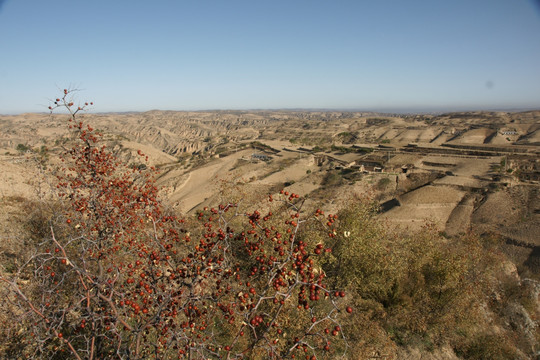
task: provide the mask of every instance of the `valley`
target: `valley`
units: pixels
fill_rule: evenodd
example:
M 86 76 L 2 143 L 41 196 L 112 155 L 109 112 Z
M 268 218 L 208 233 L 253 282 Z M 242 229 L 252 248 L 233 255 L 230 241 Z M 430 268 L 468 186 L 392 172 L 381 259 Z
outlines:
M 151 111 L 143 113 L 85 114 L 80 118 L 102 132 L 107 143 L 123 159 L 133 166 L 154 166 L 160 170 L 157 183 L 166 202 L 177 211 L 189 214 L 202 207 L 216 203 L 224 194 L 223 187 L 242 186 L 242 197 L 270 194 L 283 189 L 307 196 L 306 207 L 320 203 L 329 211 L 335 211 L 355 193 L 375 198 L 381 205 L 380 218 L 400 231 L 413 232 L 430 223 L 447 236 L 454 236 L 471 230 L 483 235 L 500 237 L 522 270 L 540 274 L 538 255 L 540 224 L 540 112 L 472 112 L 431 115 L 409 115 L 327 111 L 211 111 L 189 112 Z M 65 114 L 22 114 L 15 116 L 0 116 L 0 164 L 2 168 L 0 197 L 35 197 L 37 162 L 54 169 L 56 157 L 69 137 L 65 127 Z M 149 160 L 143 164 L 135 154 L 140 149 Z

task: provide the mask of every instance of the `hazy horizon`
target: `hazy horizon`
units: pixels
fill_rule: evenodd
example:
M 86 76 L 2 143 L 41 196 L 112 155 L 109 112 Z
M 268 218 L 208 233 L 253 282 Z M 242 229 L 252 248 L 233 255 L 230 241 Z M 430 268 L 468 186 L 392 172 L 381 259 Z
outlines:
M 399 114 L 403 115 L 412 114 L 436 114 L 470 112 L 510 112 L 508 113 L 535 111 L 540 111 L 540 105 L 539 107 L 523 108 L 443 108 L 439 109 L 425 108 L 416 109 L 398 108 L 374 109 L 344 108 L 238 108 L 220 109 L 216 108 L 202 109 L 186 109 L 182 110 L 164 109 L 132 110 L 108 111 L 92 111 L 92 107 L 84 113 L 89 114 L 118 114 L 143 113 L 155 111 L 162 112 L 232 112 L 236 111 L 243 112 L 263 112 L 267 111 L 284 112 L 337 112 L 354 113 L 359 112 L 368 113 L 391 114 Z M 10 116 L 14 116 L 31 113 L 42 114 L 49 114 L 49 111 L 39 111 L 35 112 L 31 111 L 22 112 L 4 113 L 0 113 L 0 115 Z

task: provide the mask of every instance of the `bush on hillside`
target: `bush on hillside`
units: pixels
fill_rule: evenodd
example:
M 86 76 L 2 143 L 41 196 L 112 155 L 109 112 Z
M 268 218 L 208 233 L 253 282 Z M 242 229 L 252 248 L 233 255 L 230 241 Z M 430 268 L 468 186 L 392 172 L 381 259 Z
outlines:
M 73 144 L 61 157 L 62 164 L 56 171 L 55 199 L 50 207 L 29 218 L 25 236 L 33 239 L 23 264 L 15 271 L 0 272 L 1 292 L 10 305 L 4 310 L 18 322 L 9 324 L 4 334 L 2 353 L 15 357 L 68 359 L 149 358 L 181 358 L 198 359 L 225 358 L 278 359 L 300 355 L 312 358 L 334 358 L 346 353 L 347 346 L 341 325 L 342 318 L 352 311 L 344 306 L 344 292 L 329 287 L 319 264 L 328 252 L 324 241 L 318 243 L 297 237 L 298 231 L 308 223 L 326 232 L 322 212 L 304 213 L 300 211 L 303 200 L 297 195 L 283 191 L 275 199 L 270 195 L 257 211 L 254 203 L 225 202 L 213 208 L 204 208 L 193 218 L 182 218 L 167 212 L 160 200 L 155 182 L 157 171 L 152 167 L 131 167 L 119 160 L 101 140 L 101 134 L 78 119 L 77 114 L 89 104 L 75 108 L 69 90 L 49 109 L 63 108 L 69 111 L 68 122 Z M 148 157 L 139 150 L 140 163 L 146 163 Z

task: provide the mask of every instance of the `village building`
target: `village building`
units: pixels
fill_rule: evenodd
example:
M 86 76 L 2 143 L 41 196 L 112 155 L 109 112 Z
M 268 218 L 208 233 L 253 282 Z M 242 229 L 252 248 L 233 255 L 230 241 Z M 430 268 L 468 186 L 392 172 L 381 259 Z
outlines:
M 253 153 L 251 156 L 253 160 L 266 161 L 272 160 L 271 159 L 271 157 L 269 155 L 257 153 Z

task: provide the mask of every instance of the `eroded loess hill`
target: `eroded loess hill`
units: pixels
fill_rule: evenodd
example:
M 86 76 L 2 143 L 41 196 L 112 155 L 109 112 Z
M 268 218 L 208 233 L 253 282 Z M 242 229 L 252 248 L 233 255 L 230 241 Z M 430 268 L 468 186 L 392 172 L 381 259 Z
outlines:
M 429 220 L 451 237 L 472 228 L 482 233 L 494 234 L 507 240 L 510 252 L 520 253 L 518 262 L 525 263 L 538 247 L 538 210 L 532 204 L 538 203 L 538 183 L 540 179 L 540 111 L 516 113 L 496 112 L 467 112 L 436 115 L 408 115 L 355 112 L 265 111 L 206 111 L 194 112 L 150 111 L 145 113 L 85 114 L 81 118 L 103 133 L 107 142 L 123 160 L 135 167 L 156 166 L 162 171 L 158 183 L 162 188 L 162 196 L 182 212 L 191 212 L 216 200 L 222 188 L 221 181 L 245 187 L 247 193 L 273 193 L 284 187 L 309 196 L 308 202 L 324 202 L 329 209 L 336 210 L 353 193 L 369 193 L 388 205 L 382 215 L 389 224 L 404 226 L 411 231 L 419 229 Z M 35 177 L 22 174 L 38 163 L 54 169 L 56 156 L 68 140 L 64 115 L 22 114 L 15 116 L 0 116 L 0 153 L 2 165 L 2 196 L 34 197 L 34 191 L 26 179 Z M 138 149 L 148 156 L 148 163 L 140 160 Z
M 189 216 L 205 206 L 212 206 L 224 200 L 256 205 L 258 200 L 283 189 L 306 196 L 303 211 L 315 206 L 336 214 L 356 194 L 363 194 L 379 202 L 381 209 L 374 222 L 358 228 L 370 240 L 370 226 L 383 227 L 389 233 L 398 228 L 396 239 L 413 239 L 407 246 L 416 249 L 416 240 L 430 240 L 408 235 L 425 228 L 428 222 L 435 230 L 437 246 L 448 245 L 448 249 L 438 261 L 445 266 L 447 259 L 453 257 L 464 259 L 471 255 L 464 247 L 458 255 L 453 247 L 470 229 L 487 239 L 503 250 L 513 262 L 499 264 L 505 282 L 496 283 L 490 302 L 483 307 L 480 314 L 497 331 L 486 338 L 497 346 L 504 333 L 523 334 L 524 344 L 537 344 L 537 322 L 527 314 L 536 314 L 538 310 L 523 311 L 525 304 L 537 310 L 540 268 L 540 111 L 523 113 L 473 112 L 436 115 L 408 115 L 349 112 L 265 111 L 216 111 L 194 112 L 149 111 L 145 113 L 85 114 L 83 120 L 102 132 L 106 143 L 124 161 L 132 167 L 141 168 L 156 166 L 159 170 L 157 184 L 167 205 Z M 27 216 L 38 199 L 47 198 L 51 191 L 52 172 L 59 164 L 58 156 L 69 143 L 64 115 L 22 114 L 17 116 L 0 116 L 0 224 L 3 241 L 0 251 L 0 259 L 5 264 L 14 264 L 16 251 L 23 251 L 24 244 L 18 243 L 20 219 Z M 418 319 L 432 311 L 415 309 L 424 302 L 415 300 L 418 279 L 412 277 L 398 285 L 387 284 L 389 289 L 383 300 L 373 307 L 373 301 L 358 295 L 359 307 L 365 306 L 362 323 L 373 321 L 373 328 L 389 343 L 401 344 L 392 326 L 427 326 L 401 318 L 404 309 L 413 309 Z M 394 252 L 395 273 L 388 275 L 379 256 L 372 263 L 376 269 L 365 269 L 367 274 L 379 274 L 382 282 L 402 278 L 407 272 L 398 246 L 383 246 L 369 240 L 360 255 L 369 257 L 378 250 L 387 255 Z M 413 347 L 392 350 L 397 358 L 423 358 L 458 359 L 452 349 L 440 348 L 433 353 Z M 440 289 L 429 270 L 434 261 L 426 259 L 421 268 L 435 285 L 439 295 L 449 289 Z M 409 260 L 412 265 L 436 247 L 419 249 Z M 527 303 L 519 306 L 517 292 L 529 287 Z M 346 222 L 338 235 L 346 242 L 350 233 Z M 402 292 L 399 302 L 391 296 L 392 291 Z M 360 281 L 360 285 L 379 286 L 378 282 Z M 360 217 L 351 213 L 350 221 L 355 222 Z M 433 319 L 437 323 L 446 324 L 445 320 Z M 361 268 L 366 258 L 356 264 Z M 476 343 L 469 350 L 474 352 Z

